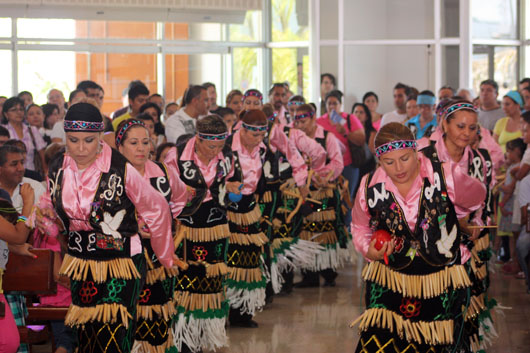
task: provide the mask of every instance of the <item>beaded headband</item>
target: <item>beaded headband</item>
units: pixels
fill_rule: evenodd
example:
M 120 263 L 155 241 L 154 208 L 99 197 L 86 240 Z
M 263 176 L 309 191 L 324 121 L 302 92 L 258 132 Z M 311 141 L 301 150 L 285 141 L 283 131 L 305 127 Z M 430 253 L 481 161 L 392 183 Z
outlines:
M 303 102 L 301 101 L 291 101 L 286 104 L 289 106 L 294 106 L 292 105 L 300 106 L 306 103 Z
M 267 118 L 268 120 L 274 122 L 276 118 L 278 115 L 277 113 L 274 113 L 268 117 Z
M 444 118 L 445 119 L 446 119 L 457 111 L 462 110 L 469 110 L 474 112 L 477 113 L 476 109 L 472 104 L 468 103 L 459 103 L 451 105 L 445 109 L 443 114 Z
M 214 134 L 210 134 L 202 133 L 198 132 L 197 134 L 200 139 L 204 140 L 215 141 L 219 141 L 224 140 L 228 137 L 228 133 Z
M 138 120 L 132 120 L 123 125 L 123 126 L 120 130 L 116 135 L 115 141 L 117 146 L 121 145 L 121 143 L 125 134 L 128 129 L 134 126 L 141 126 L 145 128 L 146 128 L 145 124 L 142 121 Z
M 251 96 L 256 97 L 262 102 L 263 102 L 263 98 L 262 94 L 256 91 L 247 91 L 243 96 L 243 102 L 247 97 Z
M 376 148 L 375 151 L 376 156 L 379 157 L 384 154 L 390 152 L 397 150 L 406 149 L 416 149 L 417 145 L 417 144 L 415 140 L 400 140 L 396 141 L 392 141 L 388 143 L 382 145 Z
M 101 122 L 78 121 L 72 120 L 64 120 L 64 130 L 67 131 L 93 132 L 100 132 L 104 131 L 104 124 Z
M 268 130 L 268 125 L 250 125 L 243 122 L 242 125 L 242 127 L 250 131 L 252 131 L 263 132 Z
M 308 112 L 300 114 L 295 115 L 294 120 L 297 121 L 306 118 L 312 118 L 314 116 L 314 112 L 312 111 L 310 112 Z

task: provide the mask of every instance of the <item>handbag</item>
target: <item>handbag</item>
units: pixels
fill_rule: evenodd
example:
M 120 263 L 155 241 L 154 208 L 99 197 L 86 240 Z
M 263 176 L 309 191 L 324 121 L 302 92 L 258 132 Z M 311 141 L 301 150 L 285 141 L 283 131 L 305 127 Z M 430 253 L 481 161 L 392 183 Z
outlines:
M 364 145 L 366 145 L 366 143 L 360 146 L 353 143 L 348 139 L 348 146 L 350 151 L 351 159 L 352 160 L 351 165 L 356 168 L 358 168 L 365 164 L 367 159 Z M 352 115 L 348 115 L 346 121 L 347 119 L 347 123 L 348 129 L 351 133 L 351 124 L 350 120 Z
M 27 126 L 32 140 L 34 153 L 33 158 L 34 166 L 34 170 L 43 176 L 44 176 L 44 169 L 43 162 L 41 158 L 38 150 L 37 150 L 35 138 L 32 130 L 31 126 Z

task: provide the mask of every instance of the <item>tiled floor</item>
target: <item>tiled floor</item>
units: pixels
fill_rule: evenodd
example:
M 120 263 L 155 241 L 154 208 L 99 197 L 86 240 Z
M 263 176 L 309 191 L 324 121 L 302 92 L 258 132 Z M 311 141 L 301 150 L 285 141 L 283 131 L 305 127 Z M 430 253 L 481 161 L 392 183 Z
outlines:
M 360 312 L 360 295 L 363 288 L 360 279 L 360 266 L 354 265 L 341 271 L 335 288 L 298 289 L 288 296 L 277 296 L 272 304 L 255 317 L 260 326 L 256 329 L 228 328 L 230 346 L 217 352 L 224 353 L 318 353 L 354 352 L 358 337 L 356 329 L 350 329 L 349 324 Z M 499 337 L 487 351 L 487 353 L 530 353 L 530 295 L 526 294 L 523 281 L 502 274 L 498 272 L 492 275 L 491 295 L 497 299 L 501 305 L 512 308 L 504 310 L 502 315 L 496 314 L 496 324 Z M 50 347 L 41 346 L 33 352 L 50 352 Z

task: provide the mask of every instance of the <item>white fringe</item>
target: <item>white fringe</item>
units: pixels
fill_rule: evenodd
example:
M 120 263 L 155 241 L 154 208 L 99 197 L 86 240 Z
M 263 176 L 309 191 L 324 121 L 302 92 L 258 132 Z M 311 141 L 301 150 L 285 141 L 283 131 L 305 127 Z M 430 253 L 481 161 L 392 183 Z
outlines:
M 185 343 L 189 347 L 192 352 L 198 352 L 202 350 L 215 351 L 219 348 L 228 346 L 228 339 L 225 328 L 226 322 L 226 318 L 197 319 L 192 316 L 186 317 L 185 313 L 180 313 L 172 328 L 173 334 L 173 343 L 180 352 L 182 349 L 182 343 Z
M 315 260 L 310 264 L 306 266 L 299 267 L 304 270 L 315 271 L 320 271 L 328 269 L 336 270 L 344 265 L 344 256 L 345 255 L 341 256 L 341 249 L 338 243 L 331 247 L 327 247 L 320 251 L 316 256 Z
M 259 288 L 251 290 L 228 287 L 226 291 L 226 296 L 230 303 L 230 307 L 235 308 L 239 308 L 242 313 L 248 314 L 254 316 L 256 311 L 261 311 L 265 303 L 265 288 Z
M 280 271 L 279 265 L 278 262 L 272 262 L 271 264 L 270 279 L 274 293 L 276 294 L 280 293 L 282 286 L 285 281 Z
M 348 240 L 347 244 L 347 248 L 339 248 L 339 254 L 341 263 L 346 263 L 357 264 L 358 254 L 356 251 L 352 240 Z
M 485 350 L 488 347 L 492 345 L 492 341 L 497 338 L 498 338 L 498 334 L 495 328 L 493 323 L 490 318 L 487 318 L 480 324 L 479 329 L 479 336 L 481 340 L 480 345 L 481 348 Z
M 301 239 L 297 239 L 284 253 L 285 261 L 283 261 L 283 264 L 279 261 L 280 270 L 291 270 L 294 268 L 305 268 L 312 265 L 315 261 L 320 252 L 324 251 L 325 249 L 323 246 L 315 242 L 305 240 Z

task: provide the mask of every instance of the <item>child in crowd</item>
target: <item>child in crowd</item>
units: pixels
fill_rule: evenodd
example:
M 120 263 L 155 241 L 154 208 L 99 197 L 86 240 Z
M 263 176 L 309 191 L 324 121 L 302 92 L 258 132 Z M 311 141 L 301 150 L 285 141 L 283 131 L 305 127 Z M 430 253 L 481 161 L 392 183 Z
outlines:
M 523 155 L 527 147 L 521 137 L 507 142 L 506 147 L 506 159 L 507 168 L 506 179 L 504 183 L 500 188 L 501 193 L 500 197 L 498 217 L 498 228 L 495 248 L 498 252 L 501 244 L 501 237 L 505 236 L 509 237 L 510 258 L 510 262 L 503 267 L 503 271 L 510 274 L 516 274 L 519 270 L 519 266 L 515 257 L 515 241 L 519 231 L 519 222 L 512 222 L 514 211 L 514 194 L 516 183 L 516 179 L 512 176 L 511 171 L 519 166 Z

